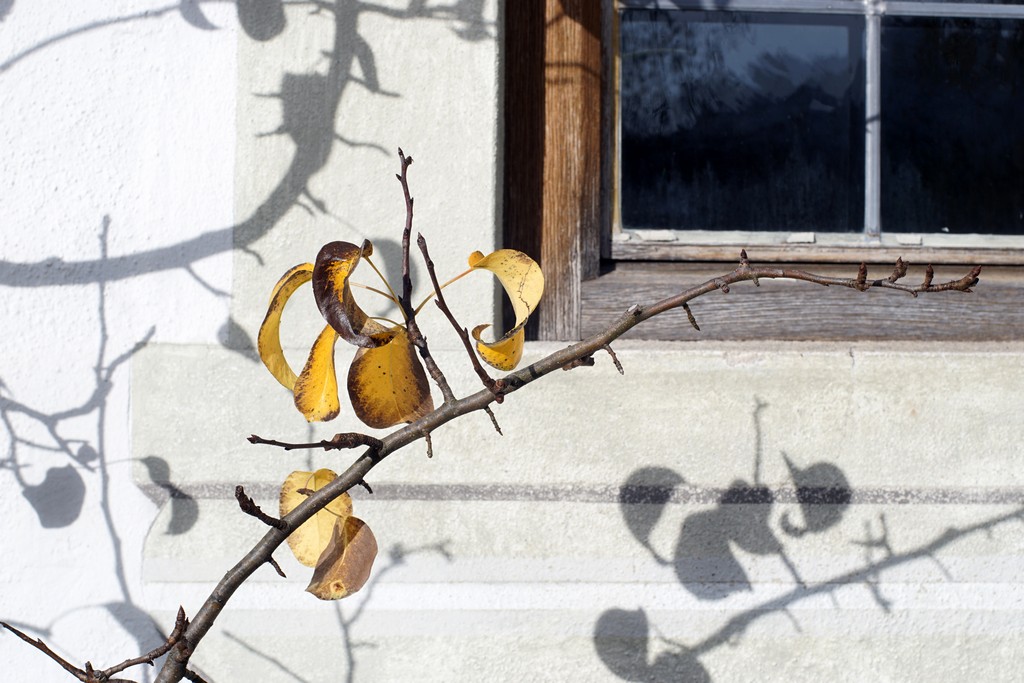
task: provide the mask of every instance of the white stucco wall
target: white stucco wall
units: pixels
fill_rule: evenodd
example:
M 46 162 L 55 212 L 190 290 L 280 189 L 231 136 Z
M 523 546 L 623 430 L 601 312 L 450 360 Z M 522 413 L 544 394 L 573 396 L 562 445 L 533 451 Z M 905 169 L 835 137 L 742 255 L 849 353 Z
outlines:
M 0 433 L 4 562 L 0 563 L 3 617 L 40 636 L 73 661 L 115 662 L 139 647 L 133 632 L 147 645 L 152 641 L 140 572 L 143 543 L 157 509 L 132 482 L 129 384 L 132 348 L 139 342 L 217 344 L 218 331 L 227 319 L 231 284 L 234 163 L 236 22 L 232 6 L 203 7 L 217 31 L 201 30 L 186 22 L 174 3 L 127 0 L 80 2 L 0 2 L 0 146 L 0 329 L 5 330 L 0 372 L 0 401 L 5 423 Z M 64 672 L 7 634 L 0 638 L 0 657 L 10 673 L 45 681 L 66 679 Z
M 404 210 L 395 174 L 397 145 L 412 155 L 416 219 L 442 274 L 460 271 L 469 252 L 498 245 L 500 45 L 496 1 L 347 3 L 289 6 L 284 25 L 240 19 L 234 3 L 0 1 L 0 136 L 0 328 L 7 332 L 0 361 L 0 508 L 7 531 L 0 537 L 0 615 L 76 661 L 108 666 L 155 644 L 150 618 L 167 630 L 179 604 L 193 614 L 216 581 L 264 531 L 238 510 L 231 493 L 239 482 L 271 511 L 279 483 L 293 469 L 345 468 L 346 455 L 279 451 L 247 444 L 249 433 L 300 441 L 360 428 L 350 413 L 311 429 L 247 347 L 262 319 L 270 287 L 289 266 L 312 260 L 323 241 L 373 239 L 392 276 Z M 373 526 L 382 550 L 372 583 L 352 600 L 327 605 L 302 592 L 310 574 L 282 550 L 277 553 L 288 580 L 265 567 L 234 597 L 194 660 L 211 681 L 582 680 L 1012 680 L 1024 633 L 1022 478 L 1024 343 L 970 346 L 930 344 L 631 344 L 617 346 L 627 374 L 621 378 L 606 359 L 514 394 L 496 412 L 506 434 L 499 439 L 484 416 L 470 416 L 435 433 L 433 461 L 419 444 L 389 458 L 370 477 L 376 494 L 355 493 L 357 513 Z M 435 316 L 423 320 L 432 345 L 458 393 L 474 391 L 477 384 L 446 322 Z M 0 659 L 10 671 L 41 681 L 70 680 L 58 667 L 8 634 L 0 634 Z M 297 299 L 285 315 L 284 338 L 292 365 L 299 365 L 321 323 L 310 299 Z M 479 280 L 451 290 L 450 301 L 466 325 L 493 320 L 494 287 Z M 801 486 L 844 484 L 834 507 L 800 504 Z M 539 358 L 557 345 L 531 344 L 527 360 Z M 659 518 L 649 500 L 668 498 Z

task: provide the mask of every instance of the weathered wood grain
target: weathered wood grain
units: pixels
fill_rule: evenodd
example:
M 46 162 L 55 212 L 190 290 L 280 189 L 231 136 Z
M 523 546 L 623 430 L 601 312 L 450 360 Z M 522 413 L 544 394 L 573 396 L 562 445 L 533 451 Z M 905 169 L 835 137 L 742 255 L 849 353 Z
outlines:
M 732 287 L 729 294 L 709 293 L 690 304 L 701 331 L 694 330 L 682 310 L 667 312 L 628 332 L 626 338 L 672 340 L 744 340 L 748 339 L 853 341 L 858 340 L 1005 341 L 1024 339 L 1024 272 L 1014 268 L 992 268 L 982 271 L 981 281 L 972 294 L 953 292 L 912 296 L 890 291 L 861 292 L 816 286 L 805 283 L 762 280 L 760 288 L 748 283 Z M 657 301 L 729 270 L 731 265 L 640 264 L 621 264 L 610 273 L 582 284 L 582 335 L 592 334 L 610 324 L 633 303 Z M 857 269 L 817 265 L 806 268 L 822 274 L 853 277 Z M 935 281 L 959 278 L 969 268 L 950 266 L 936 269 Z M 923 267 L 912 267 L 905 281 L 918 282 L 923 278 Z M 879 266 L 868 273 L 871 278 L 886 277 L 892 269 Z
M 541 339 L 579 339 L 581 280 L 596 275 L 600 257 L 602 130 L 602 9 L 598 0 L 548 0 L 544 3 L 518 3 L 506 9 L 507 52 L 506 56 L 504 217 L 505 243 L 538 259 L 546 278 L 545 304 L 536 315 L 537 323 L 528 330 Z

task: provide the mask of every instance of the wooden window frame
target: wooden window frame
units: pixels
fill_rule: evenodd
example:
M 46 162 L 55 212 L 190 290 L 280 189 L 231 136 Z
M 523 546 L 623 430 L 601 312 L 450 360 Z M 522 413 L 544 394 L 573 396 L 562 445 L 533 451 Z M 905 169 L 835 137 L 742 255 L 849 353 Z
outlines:
M 503 59 L 503 227 L 505 244 L 537 257 L 547 278 L 545 300 L 531 320 L 528 335 L 535 340 L 576 340 L 604 328 L 633 302 L 658 299 L 727 271 L 745 246 L 752 259 L 791 265 L 812 265 L 819 273 L 854 275 L 857 263 L 866 261 L 878 278 L 887 275 L 897 255 L 918 266 L 908 278 L 919 277 L 925 263 L 936 263 L 936 279 L 960 277 L 969 265 L 984 264 L 982 283 L 973 297 L 914 298 L 875 292 L 854 296 L 848 292 L 817 291 L 799 283 L 767 283 L 767 288 L 737 287 L 726 297 L 704 297 L 693 307 L 704 332 L 693 331 L 683 313 L 665 315 L 635 329 L 630 336 L 649 339 L 906 340 L 1008 341 L 1024 339 L 1024 266 L 1024 253 L 1014 249 L 935 248 L 926 244 L 904 244 L 900 235 L 871 245 L 778 243 L 743 239 L 711 245 L 649 242 L 636 249 L 610 241 L 614 193 L 612 71 L 614 67 L 614 6 L 601 0 L 548 0 L 504 4 Z

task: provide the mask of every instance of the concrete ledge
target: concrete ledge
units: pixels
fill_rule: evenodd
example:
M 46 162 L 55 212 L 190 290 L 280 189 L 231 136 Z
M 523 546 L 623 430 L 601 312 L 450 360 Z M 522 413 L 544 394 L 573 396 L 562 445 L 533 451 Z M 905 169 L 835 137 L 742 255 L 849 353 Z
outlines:
M 597 366 L 558 374 L 511 397 L 496 412 L 506 434 L 498 438 L 484 416 L 468 416 L 436 432 L 432 461 L 415 445 L 381 463 L 371 479 L 376 495 L 354 492 L 356 513 L 373 527 L 381 548 L 371 585 L 348 601 L 326 605 L 302 592 L 310 573 L 283 550 L 276 554 L 289 578 L 263 570 L 237 594 L 203 651 L 202 668 L 216 679 L 335 681 L 340 671 L 355 671 L 357 680 L 666 680 L 764 680 L 938 680 L 968 676 L 1010 681 L 1024 631 L 1024 476 L 1019 465 L 1024 429 L 1024 345 L 622 344 L 615 347 L 628 373 L 623 378 L 600 356 Z M 239 512 L 232 496 L 238 482 L 272 512 L 278 484 L 292 469 L 344 468 L 352 456 L 256 448 L 243 440 L 251 432 L 284 439 L 315 439 L 359 427 L 350 417 L 308 428 L 263 367 L 237 353 L 205 347 L 153 346 L 138 355 L 133 366 L 134 443 L 139 487 L 164 505 L 147 539 L 143 569 L 147 603 L 168 621 L 181 600 L 201 601 L 212 584 L 263 534 L 263 526 Z M 477 390 L 462 354 L 442 352 L 438 359 L 459 394 Z M 537 344 L 529 347 L 527 362 L 557 347 Z

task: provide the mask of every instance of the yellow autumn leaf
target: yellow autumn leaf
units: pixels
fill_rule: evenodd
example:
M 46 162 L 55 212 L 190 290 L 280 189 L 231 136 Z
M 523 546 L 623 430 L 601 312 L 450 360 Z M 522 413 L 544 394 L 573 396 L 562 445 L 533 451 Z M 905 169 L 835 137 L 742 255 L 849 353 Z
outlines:
M 486 256 L 477 251 L 471 254 L 468 261 L 471 268 L 490 271 L 499 279 L 512 304 L 516 319 L 514 327 L 494 342 L 484 342 L 479 335 L 488 325 L 474 327 L 473 335 L 477 342 L 477 350 L 483 360 L 498 369 L 506 371 L 514 369 L 521 359 L 525 338 L 524 327 L 530 315 L 536 308 L 544 292 L 544 279 L 542 271 L 536 262 L 524 253 L 510 249 L 500 249 Z
M 481 340 L 481 332 L 491 325 L 485 324 L 474 327 L 471 334 L 477 342 L 477 351 L 481 358 L 490 365 L 500 370 L 509 371 L 515 368 L 522 358 L 525 340 L 525 330 L 522 326 L 512 331 L 494 343 L 486 343 Z
M 317 256 L 312 275 L 314 297 L 321 313 L 330 325 L 345 341 L 363 348 L 373 348 L 386 343 L 390 339 L 385 335 L 374 334 L 366 329 L 370 319 L 356 303 L 350 288 L 349 277 L 363 256 L 372 255 L 373 247 L 369 241 L 364 241 L 360 247 L 348 242 L 336 241 L 323 246 Z
M 287 539 L 293 554 L 300 563 L 311 567 L 315 566 L 319 558 L 331 541 L 335 524 L 351 516 L 352 512 L 352 503 L 349 495 L 345 493 L 334 500 L 295 530 Z M 300 493 L 300 490 L 316 491 L 336 479 L 336 474 L 328 469 L 321 469 L 315 472 L 296 471 L 291 473 L 281 486 L 279 511 L 282 517 L 290 512 L 309 496 L 305 493 Z
M 348 374 L 348 392 L 356 416 L 365 424 L 373 428 L 385 428 L 404 422 L 411 422 L 431 412 L 434 407 L 426 374 L 405 329 L 399 326 L 387 331 L 392 337 L 390 343 L 374 348 L 362 348 L 357 351 Z
M 339 335 L 328 325 L 322 331 L 312 346 L 306 364 L 294 384 L 294 404 L 309 422 L 330 420 L 337 416 L 340 411 L 340 406 L 334 359 L 334 347 Z
M 356 517 L 350 516 L 343 520 L 338 520 L 335 524 L 330 542 L 318 559 L 312 579 L 306 590 L 321 600 L 334 600 L 344 598 L 358 591 L 368 580 L 378 549 L 376 540 L 368 525 Z
M 267 313 L 259 331 L 257 348 L 260 358 L 276 379 L 289 390 L 293 390 L 297 377 L 285 359 L 281 345 L 279 331 L 282 312 L 290 296 L 303 284 L 312 278 L 314 266 L 309 262 L 294 267 L 284 274 L 273 289 Z

